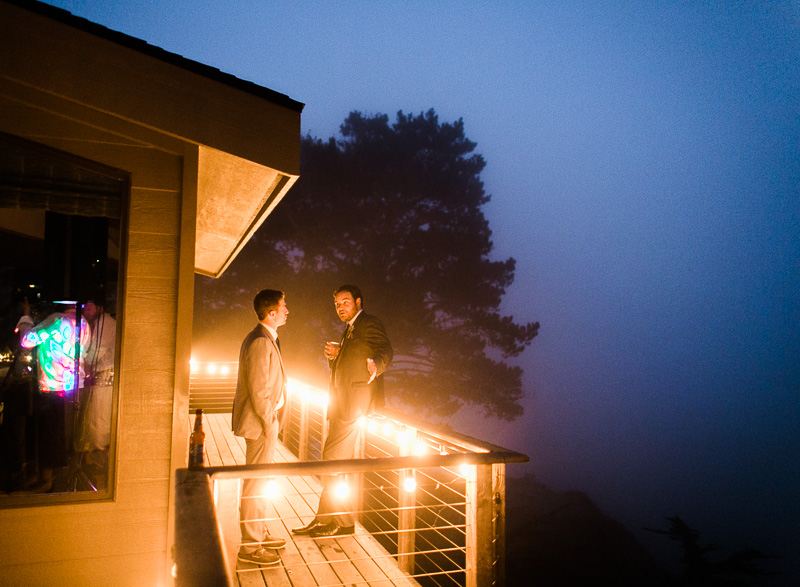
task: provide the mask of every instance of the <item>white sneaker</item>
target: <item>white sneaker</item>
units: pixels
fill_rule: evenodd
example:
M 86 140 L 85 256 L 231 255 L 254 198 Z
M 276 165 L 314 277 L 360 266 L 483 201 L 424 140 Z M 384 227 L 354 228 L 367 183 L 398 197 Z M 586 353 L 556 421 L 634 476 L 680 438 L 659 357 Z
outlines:
M 281 560 L 279 556 L 263 548 L 259 548 L 252 552 L 245 552 L 240 550 L 238 554 L 238 559 L 245 562 L 253 563 L 259 565 L 267 566 L 279 564 Z

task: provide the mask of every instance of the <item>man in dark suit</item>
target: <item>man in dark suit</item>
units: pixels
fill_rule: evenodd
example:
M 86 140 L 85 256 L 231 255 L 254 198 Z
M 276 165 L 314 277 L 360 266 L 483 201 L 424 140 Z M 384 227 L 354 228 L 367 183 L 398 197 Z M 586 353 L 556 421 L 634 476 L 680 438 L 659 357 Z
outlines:
M 383 373 L 393 358 L 393 350 L 382 322 L 376 317 L 362 311 L 363 297 L 358 287 L 351 285 L 343 285 L 334 292 L 334 302 L 337 315 L 347 324 L 340 343 L 330 342 L 325 345 L 324 354 L 328 360 L 331 372 L 329 399 L 327 416 L 330 424 L 322 455 L 322 460 L 349 459 L 354 458 L 360 418 L 368 415 L 383 405 L 384 398 L 383 383 Z M 296 534 L 317 537 L 348 535 L 354 532 L 353 502 L 349 498 L 336 498 L 334 488 L 337 476 L 323 476 L 323 490 L 315 518 L 306 526 L 291 530 Z
M 259 323 L 244 339 L 240 350 L 236 391 L 233 405 L 232 426 L 234 434 L 246 438 L 246 464 L 269 464 L 272 460 L 277 442 L 281 419 L 280 414 L 286 401 L 286 376 L 276 329 L 286 323 L 288 312 L 283 291 L 261 290 L 255 297 L 253 304 Z M 280 562 L 280 558 L 272 549 L 285 547 L 285 540 L 269 536 L 264 520 L 266 516 L 266 502 L 263 496 L 264 479 L 244 479 L 240 507 L 240 524 L 242 541 L 238 556 L 239 560 L 262 565 L 272 565 Z

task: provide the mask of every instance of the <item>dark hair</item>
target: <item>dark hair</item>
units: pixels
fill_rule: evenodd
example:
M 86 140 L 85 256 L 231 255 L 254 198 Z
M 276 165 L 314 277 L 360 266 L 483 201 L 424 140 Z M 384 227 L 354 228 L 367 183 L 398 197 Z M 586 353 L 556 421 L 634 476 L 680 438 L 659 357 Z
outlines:
M 362 308 L 364 303 L 363 297 L 360 290 L 358 286 L 353 285 L 345 284 L 336 289 L 333 294 L 335 298 L 335 296 L 345 292 L 349 293 L 352 295 L 354 302 L 359 299 L 361 299 Z
M 264 320 L 271 310 L 277 309 L 279 305 L 280 300 L 284 298 L 284 291 L 265 289 L 258 292 L 255 297 L 253 302 L 253 306 L 259 321 Z

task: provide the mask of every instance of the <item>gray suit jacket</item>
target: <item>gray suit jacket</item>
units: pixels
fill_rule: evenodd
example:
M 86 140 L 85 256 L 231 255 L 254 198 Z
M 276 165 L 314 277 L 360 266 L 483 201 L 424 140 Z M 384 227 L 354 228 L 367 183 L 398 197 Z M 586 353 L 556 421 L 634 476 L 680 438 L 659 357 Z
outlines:
M 285 406 L 286 382 L 286 375 L 280 352 L 275 341 L 265 327 L 260 323 L 245 337 L 240 350 L 236 392 L 233 405 L 232 428 L 235 435 L 255 440 L 261 433 L 267 433 L 269 426 L 280 425 L 280 418 L 276 419 L 276 408 L 283 397 Z

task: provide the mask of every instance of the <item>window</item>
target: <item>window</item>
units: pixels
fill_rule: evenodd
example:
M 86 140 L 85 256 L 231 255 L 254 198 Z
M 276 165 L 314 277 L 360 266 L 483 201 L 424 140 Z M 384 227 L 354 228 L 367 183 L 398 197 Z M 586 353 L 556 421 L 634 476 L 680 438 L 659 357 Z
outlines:
M 0 507 L 37 503 L 111 498 L 115 460 L 117 377 L 121 312 L 119 290 L 124 213 L 129 191 L 129 177 L 123 172 L 9 135 L 0 135 L 0 345 Z

